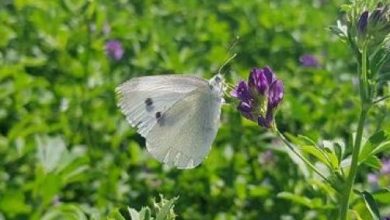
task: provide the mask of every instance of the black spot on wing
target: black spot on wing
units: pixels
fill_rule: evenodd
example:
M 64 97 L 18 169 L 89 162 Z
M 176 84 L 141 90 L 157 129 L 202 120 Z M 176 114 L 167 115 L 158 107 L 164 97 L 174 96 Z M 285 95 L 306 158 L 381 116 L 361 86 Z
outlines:
M 161 112 L 157 112 L 155 113 L 155 117 L 157 121 L 157 122 L 160 126 L 163 125 L 164 120 L 163 122 L 163 116 Z
M 146 98 L 148 99 L 145 99 L 146 110 L 149 112 L 153 110 L 154 106 L 153 105 L 153 100 L 150 98 Z
M 147 106 L 151 106 L 153 104 L 153 100 L 151 98 L 147 98 L 146 100 L 145 98 L 145 103 Z

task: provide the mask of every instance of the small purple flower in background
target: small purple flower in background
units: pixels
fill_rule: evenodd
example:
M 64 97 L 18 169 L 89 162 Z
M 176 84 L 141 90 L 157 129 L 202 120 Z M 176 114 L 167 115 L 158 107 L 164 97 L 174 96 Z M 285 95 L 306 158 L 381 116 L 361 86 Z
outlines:
M 124 51 L 121 42 L 116 40 L 111 40 L 107 42 L 106 43 L 105 47 L 107 55 L 113 59 L 117 61 L 118 61 L 123 57 Z
M 264 152 L 259 155 L 258 160 L 260 164 L 264 166 L 268 165 L 272 165 L 274 163 L 275 159 L 275 157 L 272 151 L 270 150 L 268 150 Z
M 377 185 L 378 183 L 379 178 L 377 174 L 373 173 L 369 173 L 367 176 L 367 182 L 372 185 Z
M 300 62 L 302 66 L 307 67 L 319 67 L 320 63 L 319 65 L 319 60 L 314 56 L 309 54 L 305 54 L 299 57 L 299 62 Z
M 382 162 L 382 166 L 380 172 L 383 175 L 390 175 L 390 159 L 383 159 Z
M 239 100 L 240 102 L 237 108 L 243 116 L 250 120 L 257 122 L 261 126 L 268 128 L 272 128 L 273 124 L 274 114 L 279 104 L 282 100 L 284 95 L 284 89 L 282 81 L 277 79 L 271 68 L 267 67 L 261 68 L 254 68 L 250 73 L 249 77 L 248 82 L 240 81 L 232 92 L 231 95 Z

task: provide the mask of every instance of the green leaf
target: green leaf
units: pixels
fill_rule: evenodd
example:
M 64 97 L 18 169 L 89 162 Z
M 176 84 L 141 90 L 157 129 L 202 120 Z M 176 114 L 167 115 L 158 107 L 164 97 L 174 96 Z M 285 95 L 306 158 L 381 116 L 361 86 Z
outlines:
M 304 142 L 297 137 L 292 134 L 291 134 L 287 132 L 284 133 L 284 134 L 288 139 L 290 142 L 296 145 L 304 145 L 305 142 Z
M 128 212 L 131 218 L 131 220 L 148 220 L 152 219 L 151 216 L 151 211 L 149 207 L 142 207 L 142 208 L 138 213 L 138 211 L 134 209 L 129 207 L 128 210 Z
M 298 137 L 301 141 L 306 143 L 307 144 L 313 145 L 316 146 L 316 145 L 315 141 L 314 141 L 308 137 L 303 135 L 298 135 Z
M 9 41 L 16 37 L 16 33 L 10 28 L 4 25 L 3 24 L 1 29 L 0 27 L 0 48 L 5 47 L 6 47 Z
M 364 164 L 377 170 L 378 170 L 382 167 L 382 163 L 380 159 L 377 156 L 373 155 L 372 155 L 363 162 Z
M 372 194 L 376 202 L 377 201 L 378 203 L 389 204 L 390 204 L 390 190 L 388 189 L 382 189 L 378 191 L 376 191 L 376 192 Z
M 339 161 L 337 155 L 329 148 L 325 147 L 324 150 L 324 151 L 333 170 L 337 170 L 339 167 Z
M 303 135 L 298 135 L 297 137 L 287 132 L 285 134 L 287 137 L 293 144 L 298 145 L 314 145 L 314 146 L 316 145 L 315 141 L 314 141 L 308 137 Z
M 129 207 L 128 210 L 129 213 L 131 217 L 131 220 L 140 220 L 140 215 L 137 211 L 137 210 L 134 209 Z
M 174 204 L 175 202 L 178 198 L 176 197 L 172 199 L 169 200 L 165 199 L 160 195 L 160 201 L 159 203 L 155 203 L 156 208 L 157 206 L 158 212 L 156 216 L 156 220 L 160 220 L 173 219 L 175 218 L 175 215 L 173 211 Z
M 68 10 L 72 12 L 76 12 L 80 10 L 85 4 L 85 0 L 62 0 L 63 6 Z
M 313 209 L 328 209 L 333 207 L 326 205 L 322 204 L 324 203 L 319 199 L 312 199 L 302 196 L 298 195 L 288 192 L 282 192 L 276 195 L 278 196 L 276 197 L 292 201 L 293 202 L 310 208 Z
M 41 219 L 44 220 L 54 220 L 59 219 L 78 220 L 87 220 L 87 218 L 83 211 L 81 209 L 74 205 L 64 204 L 62 204 L 54 208 L 52 208 L 46 213 L 44 215 Z
M 353 214 L 356 218 L 356 220 L 363 220 L 363 219 L 357 211 L 353 210 L 349 209 L 351 210 L 348 210 L 351 216 Z
M 371 156 L 387 150 L 390 149 L 390 135 L 387 133 L 381 130 L 370 137 L 363 146 L 359 155 L 359 163 L 361 163 L 368 159 Z
M 277 197 L 280 198 L 284 199 L 289 200 L 295 203 L 300 204 L 307 207 L 312 208 L 313 208 L 312 200 L 306 197 L 296 195 L 289 192 L 282 192 L 277 194 Z
M 334 151 L 336 155 L 339 162 L 340 164 L 341 160 L 342 162 L 343 156 L 342 148 L 339 143 L 335 143 L 334 146 Z
M 364 191 L 360 193 L 365 202 L 366 206 L 368 209 L 370 213 L 374 220 L 380 220 L 380 217 L 379 210 L 375 201 L 372 195 L 366 191 Z
M 148 207 L 143 207 L 139 213 L 140 215 L 141 220 L 149 220 L 154 219 L 151 216 L 151 209 Z
M 28 202 L 26 202 L 25 196 L 21 191 L 9 190 L 7 191 L 3 191 L 0 197 L 0 213 L 2 212 L 11 215 L 17 214 L 28 213 L 30 212 L 32 208 L 28 205 Z
M 299 146 L 300 150 L 305 153 L 309 154 L 313 156 L 323 163 L 329 167 L 330 164 L 325 153 L 319 148 L 317 146 L 309 145 L 305 145 L 303 146 Z
M 63 140 L 59 137 L 40 136 L 36 136 L 36 141 L 38 149 L 37 154 L 37 156 L 40 162 L 43 166 L 46 172 L 50 172 L 55 170 L 60 164 L 60 162 L 68 153 Z

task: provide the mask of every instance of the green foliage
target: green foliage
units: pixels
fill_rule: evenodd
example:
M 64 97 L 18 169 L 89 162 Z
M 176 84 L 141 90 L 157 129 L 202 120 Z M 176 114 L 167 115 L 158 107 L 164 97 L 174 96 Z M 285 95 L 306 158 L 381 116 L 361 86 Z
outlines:
M 155 161 L 146 151 L 143 140 L 128 124 L 117 108 L 114 89 L 119 84 L 132 77 L 157 74 L 191 74 L 207 78 L 213 75 L 227 57 L 231 42 L 239 35 L 240 39 L 232 51 L 239 54 L 223 73 L 231 84 L 247 77 L 251 67 L 270 65 L 285 83 L 286 95 L 277 116 L 278 127 L 283 132 L 307 135 L 298 138 L 296 146 L 312 162 L 326 173 L 332 174 L 331 183 L 340 183 L 338 174 L 349 170 L 343 164 L 351 150 L 351 131 L 355 130 L 359 108 L 354 61 L 345 46 L 328 32 L 327 27 L 334 24 L 339 15 L 338 5 L 343 1 L 336 0 L 270 1 L 243 0 L 223 1 L 193 0 L 179 1 L 157 0 L 52 0 L 0 0 L 0 219 L 126 219 L 133 215 L 163 218 L 175 203 L 175 213 L 183 219 L 333 219 L 338 188 L 323 182 L 314 174 L 308 172 L 307 166 L 289 157 L 290 152 L 274 137 L 253 123 L 241 118 L 233 105 L 223 106 L 222 124 L 209 156 L 199 168 L 184 171 L 168 168 Z M 388 156 L 389 102 L 384 101 L 373 107 L 367 126 L 367 134 L 379 133 L 366 141 L 360 155 L 361 162 L 379 168 L 379 158 Z M 378 186 L 371 186 L 370 191 L 378 204 L 380 214 L 388 216 L 388 192 L 381 189 L 389 184 L 388 177 L 382 175 Z M 120 40 L 124 49 L 124 57 L 117 61 L 108 57 L 105 51 L 105 42 L 113 39 Z M 306 53 L 313 54 L 321 61 L 318 68 L 300 66 L 299 57 Z M 160 194 L 177 199 L 167 200 L 156 213 L 152 200 Z M 371 214 L 359 199 L 354 197 L 356 213 L 364 217 Z M 357 186 L 367 186 L 366 175 L 372 169 L 366 166 L 357 179 Z M 378 92 L 384 96 L 388 94 L 386 72 L 378 74 L 383 85 Z M 273 150 L 273 159 L 269 161 L 262 160 L 265 150 Z M 122 207 L 133 207 L 124 211 Z
M 359 162 L 368 162 L 378 154 L 384 152 L 389 151 L 390 149 L 390 135 L 386 132 L 381 130 L 371 136 L 363 146 L 361 151 L 359 155 Z
M 117 220 L 128 220 L 126 219 L 133 220 L 171 220 L 175 219 L 176 215 L 174 212 L 173 207 L 174 209 L 174 204 L 178 198 L 177 197 L 169 200 L 165 199 L 161 194 L 160 196 L 160 200 L 159 202 L 153 201 L 153 208 L 147 207 L 141 207 L 143 208 L 139 211 L 138 211 L 132 208 L 127 208 L 127 210 L 121 212 L 120 210 L 116 210 L 112 213 L 108 219 Z
M 372 195 L 369 193 L 365 191 L 363 192 L 361 192 L 361 196 L 362 196 L 365 202 L 366 206 L 370 212 L 370 213 L 374 220 L 380 220 L 380 217 L 379 210 L 375 201 Z

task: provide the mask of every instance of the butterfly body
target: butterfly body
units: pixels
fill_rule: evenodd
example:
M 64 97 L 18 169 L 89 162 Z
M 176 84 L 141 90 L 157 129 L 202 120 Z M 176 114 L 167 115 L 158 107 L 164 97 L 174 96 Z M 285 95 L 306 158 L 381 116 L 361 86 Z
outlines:
M 146 141 L 146 148 L 153 157 L 162 162 L 175 167 L 183 169 L 193 168 L 201 163 L 208 153 L 219 128 L 220 112 L 221 106 L 223 102 L 223 78 L 218 74 L 208 81 L 200 78 L 189 76 L 167 75 L 160 76 L 149 76 L 134 78 L 124 83 L 117 88 L 119 99 L 118 105 L 131 125 L 137 128 L 138 133 L 145 137 Z

